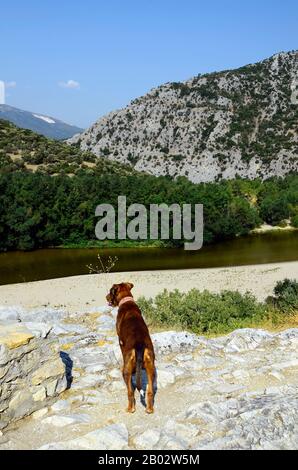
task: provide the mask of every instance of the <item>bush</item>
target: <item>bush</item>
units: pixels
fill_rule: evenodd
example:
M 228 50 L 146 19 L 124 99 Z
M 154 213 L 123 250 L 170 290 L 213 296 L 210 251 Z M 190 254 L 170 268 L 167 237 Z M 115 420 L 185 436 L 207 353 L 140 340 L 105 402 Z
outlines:
M 292 313 L 298 310 L 298 284 L 297 280 L 284 279 L 283 281 L 279 281 L 276 285 L 274 289 L 274 296 L 271 300 L 276 308 L 278 308 L 281 312 L 286 313 Z
M 292 225 L 293 227 L 298 228 L 298 215 L 294 215 L 291 220 Z
M 261 218 L 269 224 L 274 225 L 278 225 L 285 219 L 289 218 L 290 212 L 289 205 L 285 197 L 280 197 L 275 199 L 268 197 L 261 203 L 260 210 L 260 214 Z
M 159 326 L 182 327 L 197 333 L 223 333 L 234 330 L 235 328 L 246 327 L 261 321 L 265 316 L 268 308 L 263 304 L 259 303 L 254 296 L 249 293 L 241 294 L 235 291 L 224 291 L 219 294 L 212 293 L 206 290 L 201 292 L 197 289 L 193 289 L 187 293 L 182 293 L 177 290 L 169 293 L 166 289 L 154 299 L 147 300 L 144 298 L 139 299 L 139 305 L 146 319 L 152 324 Z

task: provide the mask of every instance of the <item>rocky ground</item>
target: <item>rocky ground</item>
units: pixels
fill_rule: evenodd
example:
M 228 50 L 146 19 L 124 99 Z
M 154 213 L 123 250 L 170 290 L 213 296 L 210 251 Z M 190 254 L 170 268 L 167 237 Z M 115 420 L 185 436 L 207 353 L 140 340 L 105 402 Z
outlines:
M 157 358 L 157 388 L 155 400 L 155 412 L 152 416 L 145 413 L 142 396 L 137 393 L 137 411 L 132 415 L 126 413 L 126 393 L 120 370 L 121 362 L 115 331 L 115 316 L 117 312 L 107 307 L 93 308 L 83 314 L 48 308 L 26 311 L 22 308 L 5 307 L 0 310 L 1 321 L 6 323 L 20 321 L 30 324 L 31 329 L 47 331 L 48 338 L 58 338 L 62 359 L 67 368 L 68 378 L 72 380 L 71 387 L 60 395 L 54 403 L 35 412 L 29 417 L 12 424 L 3 430 L 0 439 L 0 449 L 220 449 L 289 449 L 298 448 L 298 329 L 291 329 L 274 334 L 261 330 L 249 329 L 237 330 L 226 336 L 210 339 L 185 332 L 162 332 L 153 334 Z

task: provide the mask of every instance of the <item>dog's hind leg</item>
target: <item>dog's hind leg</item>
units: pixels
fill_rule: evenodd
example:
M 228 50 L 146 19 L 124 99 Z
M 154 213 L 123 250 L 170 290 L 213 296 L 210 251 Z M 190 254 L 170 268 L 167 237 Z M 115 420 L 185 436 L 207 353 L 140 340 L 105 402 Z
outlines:
M 132 413 L 136 412 L 135 411 L 135 406 L 134 389 L 132 385 L 132 376 L 136 361 L 135 355 L 135 351 L 133 350 L 125 356 L 124 364 L 123 369 L 123 378 L 126 384 L 128 396 L 128 403 L 127 412 Z
M 144 366 L 146 371 L 148 384 L 147 382 L 146 399 L 146 411 L 149 415 L 150 414 L 154 412 L 153 404 L 154 398 L 154 391 L 153 387 L 155 375 L 155 371 L 154 360 L 153 354 L 151 350 L 147 348 L 145 348 L 144 353 Z

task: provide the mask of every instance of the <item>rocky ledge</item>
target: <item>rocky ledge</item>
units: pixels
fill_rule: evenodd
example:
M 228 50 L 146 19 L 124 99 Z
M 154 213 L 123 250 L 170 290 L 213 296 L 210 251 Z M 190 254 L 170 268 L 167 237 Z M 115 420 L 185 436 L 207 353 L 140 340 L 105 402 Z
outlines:
M 144 395 L 137 392 L 137 410 L 133 415 L 125 413 L 126 391 L 121 375 L 121 359 L 115 333 L 115 318 L 117 311 L 104 307 L 74 314 L 65 311 L 45 308 L 27 312 L 19 308 L 0 308 L 0 317 L 12 334 L 2 334 L 1 358 L 8 357 L 9 368 L 0 366 L 6 384 L 24 383 L 23 391 L 32 393 L 20 408 L 12 406 L 13 400 L 7 398 L 8 409 L 15 408 L 13 413 L 2 411 L 1 419 L 12 420 L 23 413 L 30 416 L 4 429 L 0 441 L 0 449 L 249 449 L 298 449 L 298 328 L 275 333 L 253 329 L 237 330 L 228 335 L 210 339 L 185 332 L 168 331 L 152 334 L 156 352 L 157 377 L 154 415 L 146 415 L 143 405 Z M 70 387 L 54 399 L 51 394 L 66 388 L 66 378 Z M 35 393 L 40 393 L 41 400 L 34 401 Z M 14 355 L 23 348 L 22 355 Z M 28 358 L 32 355 L 30 370 Z M 58 348 L 63 362 L 59 359 Z M 66 368 L 66 377 L 62 365 Z M 17 415 L 15 409 L 21 410 Z
M 11 423 L 33 413 L 52 401 L 54 397 L 66 389 L 67 383 L 65 368 L 59 353 L 59 342 L 53 338 L 48 340 L 47 336 L 51 328 L 43 324 L 9 323 L 0 325 L 0 429 L 4 428 Z

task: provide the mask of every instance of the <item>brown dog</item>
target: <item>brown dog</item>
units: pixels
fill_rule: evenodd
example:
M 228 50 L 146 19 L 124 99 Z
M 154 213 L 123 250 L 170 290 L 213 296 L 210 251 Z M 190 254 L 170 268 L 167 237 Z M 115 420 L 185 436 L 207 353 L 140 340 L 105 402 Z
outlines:
M 131 290 L 134 284 L 128 283 L 122 283 L 120 284 L 114 284 L 106 298 L 110 306 L 119 306 L 116 324 L 116 328 L 123 357 L 123 377 L 127 387 L 128 397 L 128 406 L 127 411 L 131 413 L 135 412 L 135 406 L 134 389 L 132 385 L 132 374 L 136 372 L 136 388 L 140 391 L 142 387 L 142 369 L 144 368 L 147 374 L 146 413 L 153 413 L 154 386 L 155 368 L 154 362 L 155 358 L 153 346 L 146 323 L 143 318 L 140 310 L 132 297 Z

